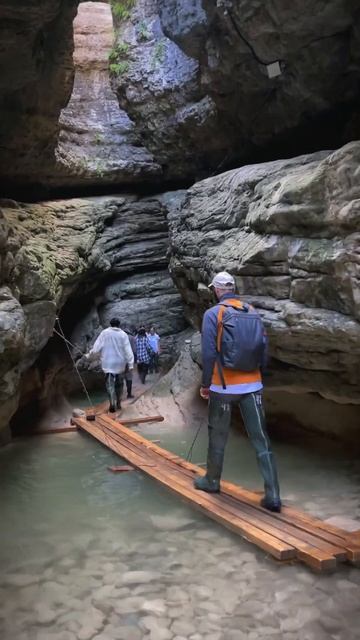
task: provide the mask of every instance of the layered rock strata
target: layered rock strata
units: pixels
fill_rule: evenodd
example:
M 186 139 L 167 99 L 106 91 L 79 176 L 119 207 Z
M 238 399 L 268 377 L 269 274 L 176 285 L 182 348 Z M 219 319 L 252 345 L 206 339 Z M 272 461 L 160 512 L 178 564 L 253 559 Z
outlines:
M 126 47 L 126 55 L 122 55 L 121 73 L 113 73 L 113 85 L 117 92 L 120 104 L 135 123 L 147 146 L 162 166 L 164 177 L 199 177 L 249 159 L 269 156 L 269 144 L 272 158 L 340 145 L 360 135 L 356 106 L 359 95 L 360 57 L 359 37 L 360 9 L 359 4 L 336 0 L 307 3 L 297 0 L 285 7 L 283 1 L 268 2 L 249 0 L 234 2 L 230 0 L 136 0 L 127 20 L 114 17 L 118 44 Z
M 44 397 L 53 383 L 60 362 L 49 353 L 44 366 L 24 377 L 34 363 L 52 335 L 56 317 L 67 302 L 64 322 L 67 328 L 75 326 L 91 307 L 94 288 L 102 296 L 100 284 L 103 279 L 106 304 L 101 307 L 102 318 L 107 321 L 109 313 L 125 312 L 128 318 L 131 307 L 137 316 L 131 316 L 131 323 L 144 314 L 144 321 L 149 322 L 150 314 L 145 315 L 146 297 L 158 293 L 158 304 L 150 303 L 153 314 L 151 318 L 169 338 L 184 327 L 179 294 L 173 289 L 166 273 L 168 236 L 165 207 L 158 198 L 139 199 L 135 196 L 122 196 L 56 201 L 32 205 L 3 200 L 1 210 L 1 247 L 0 332 L 1 357 L 0 426 L 5 427 L 18 406 L 21 378 L 24 396 L 30 397 L 33 390 L 38 390 Z M 122 303 L 115 310 L 117 294 L 123 299 L 135 297 L 134 301 Z M 47 348 L 56 353 L 59 344 L 55 342 Z M 140 268 L 144 274 L 131 277 Z M 110 275 L 113 284 L 107 287 L 106 282 Z M 84 299 L 88 307 L 81 304 Z M 146 271 L 151 274 L 147 280 Z
M 244 167 L 197 183 L 186 194 L 168 198 L 172 258 L 171 272 L 186 304 L 187 316 L 194 326 L 199 326 L 203 309 L 209 304 L 209 293 L 206 286 L 214 272 L 226 269 L 233 274 L 243 298 L 256 306 L 263 317 L 270 339 L 272 364 L 267 386 L 297 393 L 313 392 L 339 403 L 360 404 L 360 374 L 358 364 L 360 352 L 360 236 L 359 232 L 360 212 L 360 182 L 359 177 L 360 143 L 354 142 L 333 153 L 323 153 L 282 161 Z
M 93 2 L 82 2 L 79 6 L 77 15 L 74 21 L 74 54 L 73 59 L 75 70 L 74 84 L 70 101 L 61 112 L 59 142 L 56 152 L 59 174 L 63 174 L 63 183 L 68 186 L 70 183 L 95 185 L 116 182 L 133 182 L 146 177 L 150 178 L 160 172 L 160 167 L 149 152 L 142 144 L 133 124 L 125 112 L 119 108 L 118 100 L 110 85 L 110 75 L 109 68 L 113 54 L 114 32 L 111 10 L 109 3 Z M 55 181 L 58 186 L 61 182 L 60 175 L 56 175 Z
M 0 51 L 0 130 L 2 154 L 0 168 L 2 193 L 13 194 L 17 187 L 32 186 L 36 198 L 39 189 L 167 180 L 191 181 L 246 161 L 294 155 L 306 151 L 338 146 L 360 135 L 358 109 L 360 67 L 359 40 L 360 8 L 357 1 L 337 0 L 306 2 L 296 0 L 287 6 L 280 0 L 265 2 L 250 0 L 138 0 L 126 2 L 83 2 L 76 0 L 35 0 L 31 3 L 2 0 L 0 7 L 1 40 Z M 115 30 L 113 45 L 110 9 L 111 4 Z M 73 30 L 77 45 L 73 59 Z
M 161 338 L 161 366 L 165 368 L 174 363 L 184 340 L 183 332 L 187 325 L 184 318 L 182 301 L 167 270 L 163 269 L 156 271 L 147 271 L 143 273 L 134 273 L 117 280 L 104 288 L 100 286 L 94 293 L 94 304 L 89 311 L 75 327 L 71 335 L 71 340 L 84 354 L 90 349 L 101 330 L 109 325 L 111 318 L 115 317 L 119 319 L 123 328 L 133 332 L 143 324 L 147 330 L 153 325 Z M 99 365 L 95 363 L 88 364 L 85 359 L 80 359 L 79 366 L 86 371 L 100 371 Z M 74 349 L 73 355 L 78 358 L 78 353 Z

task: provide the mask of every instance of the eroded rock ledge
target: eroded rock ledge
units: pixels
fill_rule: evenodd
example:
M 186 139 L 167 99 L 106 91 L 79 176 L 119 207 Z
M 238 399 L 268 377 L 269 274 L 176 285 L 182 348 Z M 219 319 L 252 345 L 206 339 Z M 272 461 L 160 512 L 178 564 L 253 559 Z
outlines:
M 101 322 L 107 322 L 110 315 L 118 314 L 129 325 L 145 322 L 157 322 L 160 331 L 167 336 L 168 350 L 172 348 L 177 335 L 185 326 L 180 295 L 173 286 L 167 271 L 168 232 L 165 207 L 159 198 L 143 198 L 129 195 L 121 196 L 55 201 L 32 205 L 2 200 L 0 239 L 1 260 L 0 317 L 1 378 L 0 393 L 0 430 L 6 426 L 18 407 L 20 395 L 31 396 L 32 391 L 40 393 L 43 399 L 54 384 L 59 368 L 65 369 L 62 361 L 53 357 L 58 345 L 49 345 L 48 354 L 42 369 L 30 370 L 51 337 L 56 317 L 67 302 L 66 329 L 73 328 L 73 337 L 85 351 L 102 327 Z M 151 314 L 146 310 L 151 296 Z
M 345 0 L 312 1 L 294 0 L 286 5 L 279 0 L 265 3 L 260 0 L 136 0 L 127 14 L 120 16 L 113 10 L 115 31 L 112 55 L 113 69 L 110 73 L 108 55 L 111 48 L 112 30 L 109 2 L 80 2 L 76 0 L 16 0 L 3 0 L 0 5 L 1 38 L 0 123 L 1 151 L 0 168 L 2 193 L 13 195 L 19 187 L 27 188 L 33 199 L 39 197 L 39 190 L 85 186 L 170 181 L 184 184 L 250 160 L 288 156 L 328 147 L 337 147 L 360 136 L 358 109 L 360 68 L 359 39 L 360 10 L 358 3 Z M 78 49 L 73 60 L 73 22 L 79 5 L 80 9 L 74 26 Z
M 360 304 L 359 289 L 360 267 L 360 181 L 359 177 L 360 143 L 354 142 L 333 153 L 320 153 L 288 160 L 244 167 L 197 183 L 184 196 L 168 198 L 172 258 L 170 266 L 171 272 L 186 304 L 186 313 L 193 326 L 199 326 L 202 312 L 209 302 L 207 284 L 214 272 L 226 269 L 234 275 L 241 294 L 260 310 L 269 333 L 272 361 L 267 387 L 298 393 L 315 392 L 338 403 L 360 404 L 360 373 L 358 365 L 360 353 Z

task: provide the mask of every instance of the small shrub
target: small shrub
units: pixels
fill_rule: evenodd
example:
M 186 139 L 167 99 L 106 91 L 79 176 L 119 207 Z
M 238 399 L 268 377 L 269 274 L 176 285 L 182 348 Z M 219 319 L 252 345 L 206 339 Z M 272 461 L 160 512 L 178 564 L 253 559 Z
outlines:
M 112 0 L 111 4 L 113 16 L 120 20 L 125 20 L 129 18 L 131 13 L 131 9 L 135 6 L 137 0 Z
M 164 62 L 165 56 L 165 39 L 160 39 L 156 44 L 153 51 L 152 60 L 152 67 L 153 69 L 160 64 Z
M 115 62 L 120 58 L 125 58 L 127 55 L 129 50 L 129 46 L 126 42 L 121 42 L 119 43 L 113 47 L 109 54 L 108 58 L 110 62 Z
M 105 173 L 106 169 L 106 164 L 100 159 L 96 161 L 96 162 L 93 170 L 96 176 L 99 177 L 103 177 Z
M 129 67 L 129 63 L 126 61 L 122 61 L 118 63 L 114 63 L 110 64 L 110 71 L 117 76 L 123 75 L 124 74 L 128 71 Z
M 104 141 L 104 137 L 103 134 L 99 133 L 96 133 L 94 137 L 94 140 L 95 144 L 100 145 Z
M 146 41 L 150 39 L 151 35 L 148 29 L 148 26 L 145 21 L 141 21 L 137 27 L 138 39 L 142 41 Z

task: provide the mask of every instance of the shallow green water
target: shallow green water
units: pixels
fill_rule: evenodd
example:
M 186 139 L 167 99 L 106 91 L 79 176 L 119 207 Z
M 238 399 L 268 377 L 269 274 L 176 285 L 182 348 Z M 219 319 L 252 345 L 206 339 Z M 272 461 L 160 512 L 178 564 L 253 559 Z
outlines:
M 0 452 L 0 493 L 1 515 L 0 542 L 0 636 L 2 640 L 118 640 L 167 640 L 188 638 L 192 640 L 229 640 L 247 638 L 283 638 L 290 640 L 359 639 L 360 611 L 360 570 L 345 567 L 332 576 L 318 576 L 301 566 L 281 566 L 263 553 L 191 509 L 175 496 L 141 473 L 111 474 L 106 466 L 119 463 L 119 458 L 85 435 L 64 434 L 18 440 Z M 360 471 L 358 461 L 335 446 L 304 439 L 293 444 L 275 443 L 284 497 L 323 517 L 334 515 L 360 516 Z M 253 453 L 246 439 L 233 432 L 228 443 L 224 476 L 252 489 L 261 487 Z M 161 423 L 142 427 L 141 432 L 153 439 L 161 438 L 161 445 L 182 455 L 187 453 L 197 428 L 168 430 Z M 202 430 L 195 444 L 192 458 L 195 463 L 205 460 L 206 433 Z

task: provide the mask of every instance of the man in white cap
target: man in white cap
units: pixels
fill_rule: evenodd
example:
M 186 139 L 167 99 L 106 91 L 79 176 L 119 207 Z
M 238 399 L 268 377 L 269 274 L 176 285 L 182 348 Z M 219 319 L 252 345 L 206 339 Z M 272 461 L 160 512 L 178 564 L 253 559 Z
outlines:
M 209 421 L 208 428 L 209 440 L 206 475 L 196 477 L 194 484 L 197 489 L 212 493 L 220 491 L 220 480 L 223 466 L 224 452 L 230 425 L 232 404 L 239 404 L 246 431 L 255 450 L 260 471 L 263 477 L 265 494 L 260 504 L 266 509 L 277 512 L 281 511 L 280 493 L 275 462 L 266 428 L 262 397 L 262 385 L 261 368 L 264 364 L 266 348 L 266 338 L 261 318 L 251 306 L 241 302 L 239 296 L 235 294 L 235 281 L 232 275 L 226 272 L 217 273 L 209 286 L 214 292 L 219 302 L 204 313 L 202 328 L 202 353 L 203 373 L 200 394 L 202 398 L 209 399 Z

